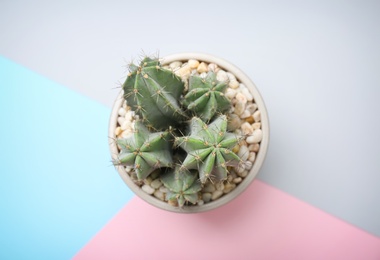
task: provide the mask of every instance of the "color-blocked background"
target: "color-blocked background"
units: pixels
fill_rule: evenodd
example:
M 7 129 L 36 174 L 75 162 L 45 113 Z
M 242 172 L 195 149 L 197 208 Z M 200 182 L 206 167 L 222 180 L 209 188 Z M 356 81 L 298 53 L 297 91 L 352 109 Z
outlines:
M 349 256 L 353 259 L 380 259 L 380 208 L 378 203 L 380 178 L 379 141 L 380 120 L 378 114 L 380 52 L 379 5 L 376 1 L 307 1 L 289 1 L 282 3 L 195 1 L 189 3 L 145 1 L 126 3 L 120 1 L 88 2 L 1 1 L 0 18 L 1 137 L 1 172 L 4 179 L 0 183 L 1 237 L 0 259 L 68 259 L 75 255 L 80 259 L 107 258 L 143 258 L 154 252 L 170 257 L 192 257 L 180 255 L 190 246 L 203 256 L 222 259 L 234 254 L 243 260 L 252 255 L 262 259 L 282 259 L 287 256 L 293 259 L 335 259 Z M 245 71 L 257 85 L 267 105 L 271 124 L 271 141 L 267 159 L 257 181 L 237 200 L 217 211 L 193 216 L 170 214 L 146 206 L 127 189 L 110 164 L 107 142 L 107 125 L 112 103 L 118 92 L 115 88 L 125 75 L 124 62 L 137 57 L 141 50 L 152 53 L 159 49 L 161 56 L 182 51 L 197 51 L 209 53 L 227 59 Z M 146 238 L 152 238 L 153 249 L 144 255 Z M 201 238 L 195 227 L 203 227 Z M 232 247 L 244 238 L 239 249 Z M 222 237 L 226 233 L 234 242 Z M 173 243 L 166 251 L 168 239 Z

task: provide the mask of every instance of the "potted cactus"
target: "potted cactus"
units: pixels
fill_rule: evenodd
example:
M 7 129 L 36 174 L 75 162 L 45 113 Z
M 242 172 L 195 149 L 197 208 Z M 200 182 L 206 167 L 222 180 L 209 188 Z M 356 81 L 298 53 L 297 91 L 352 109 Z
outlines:
M 268 120 L 264 104 L 254 85 L 240 70 L 223 60 L 208 55 L 191 53 L 170 56 L 163 59 L 145 57 L 137 64 L 129 63 L 129 73 L 113 109 L 110 121 L 109 134 L 111 138 L 110 146 L 113 162 L 123 180 L 139 196 L 151 204 L 163 209 L 178 212 L 199 212 L 213 209 L 231 200 L 244 190 L 256 175 L 264 160 L 269 138 Z

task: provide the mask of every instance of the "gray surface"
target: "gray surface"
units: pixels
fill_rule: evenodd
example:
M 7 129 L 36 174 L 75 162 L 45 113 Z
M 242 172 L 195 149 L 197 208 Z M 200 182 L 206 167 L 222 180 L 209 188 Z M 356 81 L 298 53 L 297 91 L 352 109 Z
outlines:
M 45 76 L 111 107 L 118 90 L 112 90 L 125 75 L 124 63 L 144 50 L 150 54 L 160 50 L 161 55 L 189 51 L 209 53 L 229 60 L 248 74 L 259 88 L 266 102 L 270 117 L 272 134 L 268 158 L 258 178 L 298 198 L 380 237 L 380 208 L 378 202 L 380 177 L 379 146 L 380 120 L 378 114 L 380 107 L 378 100 L 380 96 L 380 5 L 378 1 L 306 1 L 285 1 L 274 3 L 239 1 L 228 2 L 216 1 L 206 3 L 202 1 L 181 2 L 171 1 L 166 3 L 150 1 L 138 1 L 127 3 L 120 1 L 109 1 L 95 4 L 90 1 L 33 2 L 19 1 L 1 1 L 0 6 L 0 54 L 36 71 Z

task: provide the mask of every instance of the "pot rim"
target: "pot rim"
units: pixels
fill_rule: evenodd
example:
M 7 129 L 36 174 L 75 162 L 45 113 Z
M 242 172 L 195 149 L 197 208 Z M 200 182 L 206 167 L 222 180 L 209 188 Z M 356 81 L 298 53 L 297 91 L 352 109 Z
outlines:
M 203 53 L 190 52 L 188 53 L 179 53 L 166 56 L 160 59 L 163 66 L 175 61 L 183 61 L 193 59 L 210 63 L 215 63 L 224 70 L 233 73 L 239 82 L 244 84 L 249 90 L 253 97 L 258 109 L 261 113 L 261 128 L 263 132 L 263 138 L 260 144 L 260 148 L 256 155 L 256 158 L 249 173 L 237 187 L 227 194 L 216 200 L 202 205 L 185 206 L 182 208 L 174 207 L 145 192 L 138 186 L 131 179 L 123 166 L 115 166 L 121 178 L 134 193 L 148 203 L 154 206 L 167 211 L 179 213 L 196 213 L 208 211 L 222 206 L 230 202 L 243 192 L 250 185 L 257 175 L 265 160 L 269 143 L 269 122 L 267 110 L 263 100 L 255 84 L 251 81 L 249 77 L 233 64 L 225 60 L 212 55 Z M 121 90 L 114 103 L 109 123 L 109 143 L 112 160 L 117 159 L 118 151 L 115 140 L 116 139 L 115 132 L 117 125 L 118 112 L 124 100 L 123 95 L 123 90 Z

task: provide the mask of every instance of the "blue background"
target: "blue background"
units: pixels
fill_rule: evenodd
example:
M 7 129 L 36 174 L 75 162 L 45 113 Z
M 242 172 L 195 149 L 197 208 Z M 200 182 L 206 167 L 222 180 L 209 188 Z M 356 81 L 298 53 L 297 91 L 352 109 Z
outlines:
M 2 178 L 0 185 L 0 259 L 68 259 L 81 249 L 122 207 L 133 195 L 117 175 L 110 160 L 107 135 L 107 127 L 110 110 L 102 105 L 57 84 L 6 59 L 0 57 L 0 78 L 1 82 L 0 111 L 2 126 L 0 133 L 1 147 L 1 159 L 0 170 Z

